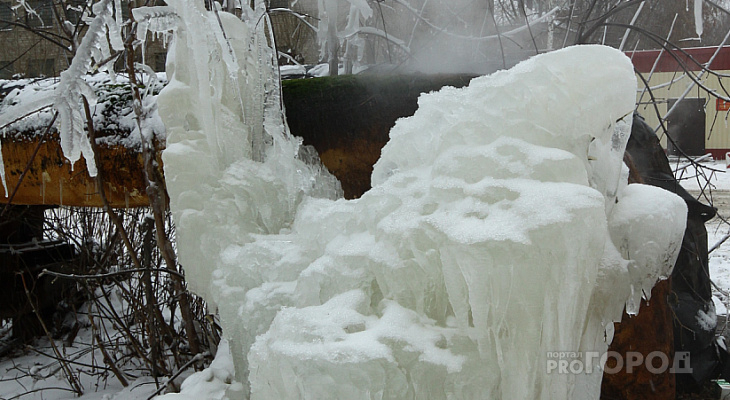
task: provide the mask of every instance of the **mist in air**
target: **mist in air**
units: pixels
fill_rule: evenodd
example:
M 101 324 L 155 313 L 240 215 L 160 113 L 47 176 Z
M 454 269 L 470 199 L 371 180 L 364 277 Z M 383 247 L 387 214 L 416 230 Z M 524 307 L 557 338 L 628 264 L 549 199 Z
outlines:
M 510 67 L 547 47 L 547 23 L 549 10 L 520 9 L 515 7 L 508 9 L 497 4 L 491 10 L 489 3 L 470 0 L 440 1 L 418 0 L 414 1 L 402 0 L 366 3 L 371 7 L 369 11 L 356 0 L 340 1 L 338 10 L 341 20 L 346 19 L 347 25 L 339 32 L 341 36 L 353 38 L 344 42 L 346 60 L 349 56 L 364 65 L 388 65 L 400 72 L 447 73 L 483 74 Z M 354 22 L 353 17 L 371 15 L 367 19 Z M 354 47 L 358 50 L 355 56 Z

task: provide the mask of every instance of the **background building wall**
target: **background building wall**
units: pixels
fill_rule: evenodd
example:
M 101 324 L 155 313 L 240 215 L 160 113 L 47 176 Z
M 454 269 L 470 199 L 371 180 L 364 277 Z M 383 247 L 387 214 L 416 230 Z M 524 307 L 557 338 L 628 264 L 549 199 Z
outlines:
M 71 41 L 62 39 L 69 36 L 60 28 L 56 14 L 73 25 L 77 23 L 80 15 L 76 8 L 80 9 L 86 0 L 65 0 L 55 5 L 56 15 L 54 13 L 52 0 L 27 0 L 28 4 L 40 18 L 28 12 L 22 7 L 15 7 L 15 2 L 8 0 L 0 0 L 0 62 L 0 79 L 9 79 L 15 76 L 28 78 L 57 76 L 70 65 L 73 55 Z M 161 40 L 149 38 L 145 47 L 147 64 L 157 71 L 164 71 L 166 51 Z M 123 15 L 128 15 L 130 2 L 122 1 Z M 124 69 L 123 62 L 120 58 L 117 62 L 117 69 Z M 141 53 L 137 57 L 141 62 Z M 137 4 L 131 2 L 132 8 Z M 160 0 L 158 6 L 164 3 Z
M 678 60 L 664 52 L 657 62 L 660 51 L 648 51 L 629 53 L 637 70 L 648 82 L 655 100 L 654 104 L 648 92 L 644 90 L 640 79 L 637 97 L 638 111 L 654 129 L 661 126 L 657 112 L 664 118 L 674 100 L 680 98 L 693 82 L 691 77 L 702 73 L 701 84 L 709 90 L 728 96 L 724 91 L 730 87 L 723 88 L 716 74 L 730 74 L 730 47 L 724 47 L 717 54 L 708 68 L 714 72 L 702 72 L 701 64 L 706 64 L 715 53 L 718 47 L 706 47 L 683 49 L 687 54 L 677 53 Z M 695 84 L 686 95 L 685 99 L 699 99 L 704 102 L 705 122 L 705 147 L 707 153 L 712 153 L 715 158 L 723 158 L 730 149 L 730 103 L 718 99 Z M 665 149 L 667 146 L 667 140 L 661 128 L 657 132 Z

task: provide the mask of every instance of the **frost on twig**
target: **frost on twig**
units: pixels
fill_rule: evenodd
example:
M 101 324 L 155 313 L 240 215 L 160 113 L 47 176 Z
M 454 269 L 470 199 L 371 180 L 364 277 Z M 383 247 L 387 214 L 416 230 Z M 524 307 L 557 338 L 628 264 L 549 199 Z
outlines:
M 32 16 L 32 18 L 36 18 L 40 21 L 42 25 L 46 22 L 50 22 L 48 21 L 43 21 L 43 20 L 33 7 L 32 7 L 24 0 L 17 0 L 17 4 L 15 4 L 12 8 L 12 9 L 16 9 L 22 7 L 28 15 Z

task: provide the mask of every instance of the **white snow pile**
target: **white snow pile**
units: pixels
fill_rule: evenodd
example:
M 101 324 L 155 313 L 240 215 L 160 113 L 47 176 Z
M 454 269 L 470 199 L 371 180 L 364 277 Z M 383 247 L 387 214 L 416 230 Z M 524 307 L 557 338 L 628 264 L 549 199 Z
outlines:
M 598 46 L 575 47 L 537 56 L 512 69 L 476 79 L 465 89 L 448 88 L 421 97 L 416 115 L 398 121 L 373 173 L 373 189 L 357 200 L 328 200 L 327 175 L 297 158 L 298 142 L 290 137 L 270 101 L 262 113 L 264 153 L 261 161 L 255 161 L 256 126 L 249 124 L 251 102 L 239 103 L 261 87 L 268 94 L 274 82 L 261 65 L 261 38 L 246 25 L 221 12 L 221 25 L 198 5 L 181 0 L 167 2 L 181 15 L 168 60 L 169 84 L 160 95 L 160 114 L 167 128 L 168 142 L 163 156 L 171 206 L 175 216 L 181 260 L 193 288 L 218 307 L 243 393 L 231 393 L 231 398 L 272 399 L 527 399 L 598 398 L 602 372 L 578 375 L 546 373 L 548 351 L 605 351 L 614 321 L 619 320 L 625 305 L 634 312 L 657 278 L 667 275 L 681 243 L 687 209 L 680 198 L 658 188 L 625 184 L 628 175 L 622 161 L 635 99 L 636 83 L 631 62 L 617 50 Z M 216 30 L 224 29 L 229 42 L 220 39 Z M 254 78 L 265 76 L 258 88 Z

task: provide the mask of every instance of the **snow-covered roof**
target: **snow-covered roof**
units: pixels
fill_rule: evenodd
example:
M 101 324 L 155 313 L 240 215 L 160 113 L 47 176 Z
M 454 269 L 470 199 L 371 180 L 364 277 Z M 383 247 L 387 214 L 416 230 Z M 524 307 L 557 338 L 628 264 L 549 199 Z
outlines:
M 637 71 L 643 73 L 647 73 L 653 70 L 655 72 L 676 72 L 681 71 L 685 68 L 691 71 L 700 71 L 704 67 L 715 70 L 730 70 L 730 46 L 724 46 L 718 50 L 718 46 L 709 46 L 705 47 L 687 48 L 670 52 L 662 50 L 646 50 L 625 52 L 631 59 Z M 712 59 L 711 66 L 706 64 Z

